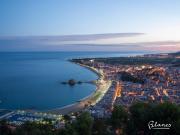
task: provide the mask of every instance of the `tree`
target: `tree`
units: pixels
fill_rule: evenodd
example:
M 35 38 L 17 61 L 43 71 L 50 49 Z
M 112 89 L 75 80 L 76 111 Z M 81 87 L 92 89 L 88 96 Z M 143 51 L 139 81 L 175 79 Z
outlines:
M 166 102 L 162 104 L 157 104 L 157 105 L 153 107 L 152 112 L 150 116 L 151 119 L 158 122 L 159 123 L 163 123 L 167 124 L 165 123 L 171 124 L 170 130 L 164 131 L 158 134 L 161 135 L 178 134 L 180 133 L 180 108 L 175 104 L 167 102 Z
M 54 134 L 53 130 L 53 126 L 48 124 L 40 124 L 33 122 L 27 122 L 25 123 L 16 129 L 15 134 L 16 135 L 52 135 Z
M 140 102 L 142 103 L 136 103 L 134 104 L 129 108 L 130 116 L 127 126 L 127 129 L 126 130 L 128 134 L 133 135 L 137 134 L 141 134 L 145 133 L 149 131 L 148 126 L 149 125 L 147 125 L 150 120 L 149 117 L 150 112 L 151 114 L 151 108 L 152 108 L 150 104 L 144 103 Z
M 8 125 L 6 121 L 5 120 L 1 120 L 3 121 L 0 121 L 0 135 L 11 135 L 11 131 L 8 127 Z
M 71 117 L 70 116 L 66 114 L 66 115 L 63 116 L 64 120 L 69 122 L 71 119 Z
M 75 128 L 78 133 L 78 135 L 91 135 L 92 127 L 93 123 L 93 119 L 89 113 L 88 112 L 84 112 L 79 116 L 77 117 L 77 121 L 73 124 L 75 124 Z
M 75 124 L 73 123 L 74 124 L 67 123 L 65 127 L 65 129 L 61 129 L 59 133 L 59 135 L 78 135 L 78 134 L 75 128 Z
M 166 102 L 166 103 L 153 104 L 145 103 L 137 103 L 131 106 L 129 110 L 130 112 L 130 117 L 127 126 L 127 130 L 126 130 L 128 135 L 167 135 L 171 134 L 178 135 L 180 132 L 180 109 L 177 105 L 170 103 Z M 154 121 L 160 124 L 171 124 L 171 126 L 169 130 L 149 130 L 148 125 L 149 121 Z
M 105 135 L 107 131 L 107 129 L 106 131 L 107 126 L 104 119 L 96 119 L 94 120 L 93 129 L 93 134 L 96 135 Z
M 123 130 L 125 126 L 127 123 L 128 116 L 128 112 L 121 106 L 114 106 L 114 108 L 112 112 L 111 120 L 113 128 L 117 131 L 119 132 L 123 132 Z

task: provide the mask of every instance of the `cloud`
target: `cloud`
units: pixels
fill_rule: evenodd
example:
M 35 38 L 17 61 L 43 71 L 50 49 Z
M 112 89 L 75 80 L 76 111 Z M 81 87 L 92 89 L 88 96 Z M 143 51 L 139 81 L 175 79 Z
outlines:
M 73 45 L 78 46 L 76 45 L 81 46 L 89 46 L 94 47 L 96 46 L 109 47 L 107 46 L 112 47 L 132 47 L 136 46 L 141 47 L 154 47 L 159 46 L 157 47 L 163 46 L 161 47 L 166 46 L 175 46 L 180 47 L 180 41 L 155 41 L 151 42 L 136 42 L 126 43 L 110 44 L 64 44 L 67 45 Z
M 161 46 L 173 46 L 178 45 L 179 46 L 180 45 L 180 41 L 156 41 L 152 42 L 144 42 L 136 43 L 134 44 L 138 44 L 146 46 L 158 46 L 156 45 Z
M 125 42 L 123 43 L 122 41 L 117 43 L 99 42 L 87 42 L 92 40 L 92 41 L 96 40 L 100 41 L 102 39 L 110 39 L 121 38 L 123 39 L 127 37 L 127 38 L 131 38 L 137 36 L 143 35 L 143 33 L 111 33 L 107 34 L 97 34 L 79 35 L 75 35 L 53 36 L 34 36 L 28 37 L 30 36 L 24 37 L 0 37 L 0 51 L 139 51 L 146 50 L 148 51 L 153 50 L 157 51 L 170 50 L 176 51 L 174 50 L 180 50 L 180 41 L 169 41 L 171 40 L 163 41 L 159 41 L 135 42 L 128 40 L 130 42 Z
M 15 37 L 0 37 L 0 40 L 25 40 L 42 41 L 54 41 L 58 42 L 71 41 L 93 41 L 103 39 L 117 38 L 130 37 L 141 35 L 144 33 L 105 33 L 103 34 L 93 34 L 77 35 L 68 35 L 52 36 L 31 36 Z

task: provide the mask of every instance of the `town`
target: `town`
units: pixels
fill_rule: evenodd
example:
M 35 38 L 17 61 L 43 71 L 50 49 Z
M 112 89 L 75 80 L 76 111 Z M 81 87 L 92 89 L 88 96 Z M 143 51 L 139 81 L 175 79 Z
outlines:
M 74 60 L 82 64 L 90 66 L 103 71 L 106 80 L 110 80 L 113 82 L 112 85 L 102 99 L 96 105 L 89 108 L 89 110 L 93 116 L 101 118 L 105 117 L 109 117 L 111 115 L 111 111 L 114 105 L 121 105 L 125 107 L 128 107 L 134 103 L 139 102 L 152 102 L 162 103 L 168 101 L 173 103 L 180 104 L 180 69 L 178 65 L 180 61 L 178 52 L 175 56 L 168 54 L 155 54 L 151 55 L 137 56 L 132 58 L 128 58 L 129 65 L 124 63 L 123 60 L 127 58 L 120 58 L 120 60 L 116 60 L 119 58 L 102 58 L 88 59 Z M 167 59 L 174 62 L 167 63 Z M 146 59 L 145 62 L 142 62 L 142 59 Z

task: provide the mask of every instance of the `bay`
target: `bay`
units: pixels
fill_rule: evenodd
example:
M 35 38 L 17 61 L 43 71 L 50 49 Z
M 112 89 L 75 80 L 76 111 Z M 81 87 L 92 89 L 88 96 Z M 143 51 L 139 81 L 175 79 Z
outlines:
M 144 52 L 134 52 L 136 53 L 128 52 L 68 52 L 0 52 L 0 57 L 0 109 L 26 109 L 47 110 L 62 107 L 73 103 L 91 94 L 96 88 L 96 86 L 91 84 L 79 84 L 74 86 L 64 85 L 60 82 L 73 78 L 77 80 L 84 81 L 94 80 L 98 78 L 96 74 L 89 70 L 85 68 L 75 64 L 68 61 L 68 59 L 74 58 L 93 57 L 109 57 L 126 56 L 133 55 L 144 54 Z

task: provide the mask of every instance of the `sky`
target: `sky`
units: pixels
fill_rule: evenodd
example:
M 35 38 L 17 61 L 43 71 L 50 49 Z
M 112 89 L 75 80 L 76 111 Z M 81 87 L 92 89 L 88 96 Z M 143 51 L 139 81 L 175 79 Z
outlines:
M 132 51 L 144 50 L 173 51 L 180 50 L 180 0 L 0 0 L 0 51 L 79 51 L 84 51 L 88 50 L 93 51 L 123 51 L 131 49 Z

